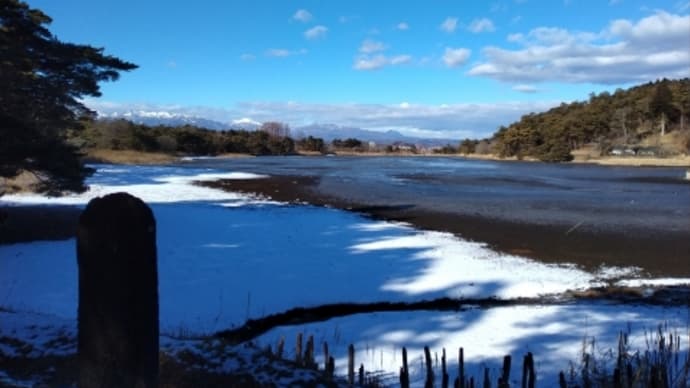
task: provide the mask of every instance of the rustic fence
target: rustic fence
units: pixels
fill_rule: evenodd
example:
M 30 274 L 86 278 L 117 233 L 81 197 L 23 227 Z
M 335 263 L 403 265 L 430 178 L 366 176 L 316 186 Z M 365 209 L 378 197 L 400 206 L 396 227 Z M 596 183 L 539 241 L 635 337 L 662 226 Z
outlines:
M 336 368 L 334 355 L 329 351 L 329 346 L 327 342 L 322 343 L 322 359 L 321 368 L 315 353 L 314 336 L 309 336 L 304 343 L 304 334 L 300 332 L 296 336 L 294 358 L 290 359 L 299 367 L 321 370 L 328 380 L 344 379 L 350 386 L 367 387 L 376 387 L 398 385 L 402 388 L 409 388 L 411 384 L 408 351 L 404 346 L 401 350 L 402 362 L 398 376 L 378 370 L 374 371 L 365 370 L 364 364 L 356 365 L 356 351 L 354 345 L 350 344 L 347 348 L 347 372 L 344 378 L 336 376 L 335 372 Z M 484 368 L 482 377 L 475 377 L 467 373 L 463 347 L 458 348 L 457 376 L 451 381 L 451 366 L 447 361 L 446 348 L 441 349 L 440 376 L 436 377 L 439 368 L 437 356 L 432 359 L 431 350 L 427 345 L 424 349 L 423 358 L 424 387 L 460 388 L 491 387 L 506 388 L 519 385 L 511 385 L 511 378 L 512 356 L 506 355 L 503 359 L 503 363 L 498 376 L 491 377 L 490 368 Z M 520 388 L 534 388 L 537 384 L 533 353 L 528 353 L 522 358 L 523 365 Z M 281 336 L 275 347 L 275 353 L 269 345 L 266 350 L 279 358 L 285 358 L 285 338 Z

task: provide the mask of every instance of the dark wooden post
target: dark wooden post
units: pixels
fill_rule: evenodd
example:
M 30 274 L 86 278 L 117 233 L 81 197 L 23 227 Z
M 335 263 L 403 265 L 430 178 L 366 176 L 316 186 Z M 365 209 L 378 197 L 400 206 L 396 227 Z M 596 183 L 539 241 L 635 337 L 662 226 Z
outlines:
M 302 363 L 302 347 L 303 335 L 300 331 L 297 335 L 295 347 L 295 362 L 299 365 L 303 364 Z
M 401 369 L 401 374 L 400 378 L 401 388 L 409 388 L 410 384 L 409 377 L 409 372 L 407 355 L 407 351 L 405 347 L 403 347 L 402 350 L 403 365 Z
M 118 193 L 91 200 L 80 217 L 77 235 L 77 257 L 79 273 L 78 342 L 79 388 L 135 387 L 150 388 L 158 386 L 159 320 L 156 238 L 156 225 L 152 211 L 143 201 L 126 193 Z
M 326 376 L 330 379 L 332 379 L 334 376 L 335 367 L 334 358 L 331 356 L 329 356 L 326 369 Z
M 512 361 L 510 355 L 506 355 L 504 358 L 502 370 L 502 374 L 499 380 L 499 385 L 498 383 L 499 388 L 509 388 L 510 384 L 509 380 L 510 378 L 510 373 Z
M 535 388 L 536 382 L 536 376 L 533 356 L 531 352 L 527 352 L 528 365 L 528 382 L 527 384 L 528 388 Z
M 458 377 L 459 383 L 460 388 L 465 388 L 465 378 L 464 357 L 464 350 L 461 346 L 459 349 L 459 373 Z
M 620 370 L 619 368 L 615 368 L 614 370 L 613 377 L 613 384 L 614 388 L 623 388 L 623 387 Z
M 433 367 L 430 352 L 429 346 L 425 346 L 424 349 L 425 360 L 426 366 L 426 379 L 425 386 L 428 387 L 433 387 L 434 383 L 434 378 Z
M 354 385 L 354 376 L 355 372 L 354 371 L 355 351 L 354 347 L 351 343 L 348 348 L 348 384 L 350 385 Z
M 444 347 L 442 350 L 442 388 L 448 388 L 449 380 L 449 376 L 447 372 L 446 353 L 446 351 Z
M 304 359 L 305 365 L 306 366 L 310 368 L 316 368 L 317 366 L 315 362 L 314 351 L 314 340 L 313 335 L 310 335 L 307 340 Z
M 324 359 L 324 369 L 328 370 L 329 356 L 329 351 L 327 342 L 324 341 L 323 345 Z
M 523 361 L 523 366 L 521 383 L 521 387 L 523 388 L 527 388 L 529 371 L 529 365 L 530 361 L 531 353 L 529 353 L 524 356 Z
M 276 349 L 276 354 L 278 358 L 282 358 L 284 349 L 285 340 L 284 336 L 281 336 L 278 342 Z
M 567 384 L 564 372 L 562 371 L 560 371 L 559 376 L 559 387 L 562 388 L 567 388 Z

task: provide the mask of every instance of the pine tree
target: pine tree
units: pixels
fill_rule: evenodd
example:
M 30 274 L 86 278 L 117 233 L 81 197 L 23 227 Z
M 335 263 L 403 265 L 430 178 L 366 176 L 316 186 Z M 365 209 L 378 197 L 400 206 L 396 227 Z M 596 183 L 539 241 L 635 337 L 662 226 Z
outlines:
M 46 27 L 52 22 L 51 18 L 38 9 L 31 9 L 26 3 L 16 0 L 0 0 L 0 105 L 0 177 L 12 177 L 23 171 L 29 171 L 41 178 L 40 191 L 58 193 L 65 190 L 80 191 L 85 189 L 84 180 L 92 171 L 82 164 L 78 149 L 66 142 L 65 136 L 68 129 L 80 129 L 79 119 L 94 117 L 93 113 L 79 100 L 86 96 L 100 97 L 99 82 L 117 80 L 120 71 L 136 69 L 136 65 L 102 53 L 103 49 L 90 46 L 61 42 Z

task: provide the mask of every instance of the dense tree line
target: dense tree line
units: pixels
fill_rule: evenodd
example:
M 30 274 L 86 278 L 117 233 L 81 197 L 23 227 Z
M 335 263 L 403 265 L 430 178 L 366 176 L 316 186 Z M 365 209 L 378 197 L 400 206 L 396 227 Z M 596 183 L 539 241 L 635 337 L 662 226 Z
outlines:
M 354 138 L 348 138 L 344 140 L 337 138 L 332 140 L 331 144 L 333 148 L 338 149 L 346 149 L 359 150 L 363 150 L 364 145 L 362 141 L 358 139 Z
M 85 129 L 72 134 L 70 141 L 77 146 L 85 148 L 90 148 L 120 150 L 130 150 L 192 155 L 216 155 L 226 153 L 240 153 L 256 155 L 286 155 L 295 153 L 295 142 L 289 136 L 283 136 L 286 131 L 287 126 L 270 125 L 271 131 L 258 130 L 254 131 L 240 130 L 232 130 L 216 131 L 189 125 L 175 127 L 162 125 L 156 126 L 137 124 L 119 118 L 118 120 L 98 120 L 84 123 Z
M 297 149 L 301 151 L 313 152 L 326 153 L 327 151 L 327 146 L 322 138 L 317 138 L 310 136 L 297 140 L 296 145 Z
M 590 94 L 588 101 L 580 101 L 561 105 L 546 112 L 538 114 L 533 113 L 523 116 L 519 121 L 498 130 L 491 140 L 495 152 L 501 156 L 534 157 L 544 161 L 565 161 L 573 159 L 569 152 L 589 143 L 596 142 L 604 153 L 612 144 L 634 144 L 653 134 L 664 135 L 671 131 L 687 131 L 690 112 L 690 78 L 676 80 L 661 80 L 634 87 L 627 90 L 618 89 L 613 93 Z

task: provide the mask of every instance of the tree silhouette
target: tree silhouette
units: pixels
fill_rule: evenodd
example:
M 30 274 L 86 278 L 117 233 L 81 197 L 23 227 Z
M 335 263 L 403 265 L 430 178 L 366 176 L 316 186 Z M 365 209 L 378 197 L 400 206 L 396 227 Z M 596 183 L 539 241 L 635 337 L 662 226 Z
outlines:
M 0 105 L 0 177 L 12 177 L 23 171 L 33 172 L 42 181 L 37 190 L 57 193 L 65 190 L 80 191 L 85 190 L 84 179 L 93 172 L 82 164 L 78 148 L 66 142 L 66 131 L 81 129 L 80 120 L 93 118 L 94 113 L 79 100 L 86 96 L 100 97 L 99 82 L 117 80 L 120 71 L 132 70 L 138 66 L 104 54 L 103 49 L 90 46 L 61 42 L 47 28 L 53 19 L 37 9 L 31 9 L 26 3 L 16 0 L 0 0 Z

